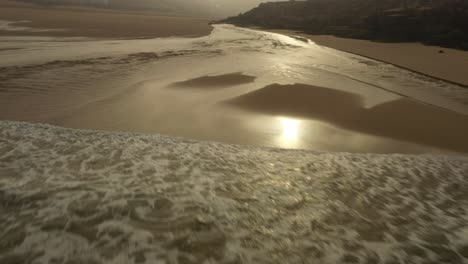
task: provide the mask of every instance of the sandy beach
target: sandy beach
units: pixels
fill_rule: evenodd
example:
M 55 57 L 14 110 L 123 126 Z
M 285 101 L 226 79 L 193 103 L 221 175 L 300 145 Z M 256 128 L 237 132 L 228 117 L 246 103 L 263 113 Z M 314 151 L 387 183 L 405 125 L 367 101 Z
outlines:
M 0 28 L 0 36 L 39 36 L 72 37 L 113 38 L 146 38 L 180 36 L 188 36 L 192 37 L 206 35 L 212 31 L 212 27 L 209 24 L 209 20 L 196 18 L 169 16 L 162 14 L 151 12 L 138 12 L 128 11 L 128 12 L 106 9 L 74 7 L 45 7 L 15 2 L 16 1 L 0 0 L 0 20 L 14 23 Z
M 433 46 L 429 46 L 418 43 L 384 43 L 365 40 L 342 38 L 326 35 L 314 35 L 306 34 L 289 30 L 267 30 L 269 31 L 283 34 L 291 36 L 299 36 L 307 38 L 319 45 L 355 54 L 392 64 L 399 67 L 444 80 L 468 86 L 468 75 L 466 74 L 468 67 L 468 52 L 464 51 Z M 443 53 L 439 53 L 442 49 Z

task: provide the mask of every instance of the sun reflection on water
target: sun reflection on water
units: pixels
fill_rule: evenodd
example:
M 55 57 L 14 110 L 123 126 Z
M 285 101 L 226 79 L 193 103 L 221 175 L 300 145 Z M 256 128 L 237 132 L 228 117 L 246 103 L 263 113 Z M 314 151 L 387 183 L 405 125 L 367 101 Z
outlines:
M 279 119 L 281 126 L 282 131 L 281 134 L 280 139 L 283 145 L 288 146 L 292 146 L 297 141 L 299 134 L 301 121 L 296 119 L 283 117 L 279 117 L 278 119 Z

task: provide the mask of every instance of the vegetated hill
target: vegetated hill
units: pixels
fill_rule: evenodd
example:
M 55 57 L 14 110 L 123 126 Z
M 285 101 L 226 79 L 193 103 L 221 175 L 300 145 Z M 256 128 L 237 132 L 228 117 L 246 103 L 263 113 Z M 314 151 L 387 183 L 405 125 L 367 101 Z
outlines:
M 468 50 L 468 0 L 309 0 L 305 1 L 273 2 L 261 4 L 257 7 L 247 12 L 234 17 L 228 18 L 222 21 L 242 26 L 259 26 L 269 28 L 280 28 L 298 30 L 313 34 L 330 34 L 341 37 L 368 39 L 389 42 L 400 42 L 419 41 L 429 44 Z

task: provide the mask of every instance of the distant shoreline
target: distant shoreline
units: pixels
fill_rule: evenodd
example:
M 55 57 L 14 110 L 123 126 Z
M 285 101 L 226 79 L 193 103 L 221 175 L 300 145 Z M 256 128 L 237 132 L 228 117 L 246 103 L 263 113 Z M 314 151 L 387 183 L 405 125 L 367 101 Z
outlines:
M 62 6 L 45 8 L 46 7 L 4 0 L 0 0 L 0 22 L 9 24 L 0 28 L 0 36 L 36 36 L 59 37 L 83 37 L 103 39 L 136 39 L 166 37 L 198 37 L 208 35 L 212 32 L 213 28 L 209 23 L 209 19 L 175 16 L 149 11 L 141 12 L 79 7 L 66 7 Z
M 309 39 L 318 45 L 327 47 L 386 63 L 421 75 L 464 87 L 468 89 L 468 74 L 465 73 L 468 68 L 468 51 L 464 51 L 434 46 L 429 46 L 418 43 L 383 43 L 357 39 L 343 38 L 327 35 L 313 35 L 302 33 L 292 30 L 255 28 L 253 29 L 282 34 L 288 36 L 300 36 Z M 438 51 L 443 49 L 444 53 Z

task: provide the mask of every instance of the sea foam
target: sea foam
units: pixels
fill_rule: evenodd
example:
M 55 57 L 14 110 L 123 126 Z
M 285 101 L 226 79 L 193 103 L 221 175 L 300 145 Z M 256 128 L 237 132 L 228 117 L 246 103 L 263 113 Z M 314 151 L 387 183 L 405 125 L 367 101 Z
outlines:
M 466 263 L 468 259 L 468 159 L 463 157 L 423 155 L 390 155 L 331 153 L 231 145 L 152 135 L 75 130 L 37 124 L 1 121 L 0 129 L 0 263 L 429 263 Z

